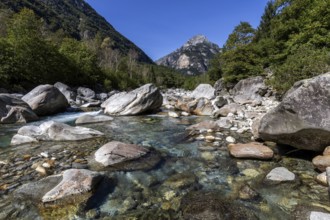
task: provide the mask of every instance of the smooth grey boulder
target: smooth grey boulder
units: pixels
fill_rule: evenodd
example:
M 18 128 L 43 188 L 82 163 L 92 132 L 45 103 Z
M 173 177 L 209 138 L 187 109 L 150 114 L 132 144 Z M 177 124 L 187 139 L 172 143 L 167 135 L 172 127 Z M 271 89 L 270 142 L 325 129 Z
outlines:
M 197 86 L 193 92 L 192 91 L 191 97 L 196 99 L 203 98 L 211 99 L 215 98 L 215 89 L 209 84 L 201 84 Z
M 125 92 L 115 94 L 105 101 L 101 106 L 101 107 L 105 108 L 105 113 L 111 115 L 135 115 L 142 114 L 148 112 L 159 110 L 162 105 L 163 101 L 163 97 L 160 92 L 158 88 L 157 88 L 152 84 L 147 84 L 126 94 Z
M 79 117 L 78 117 L 75 122 L 76 125 L 80 124 L 97 123 L 111 121 L 113 120 L 113 117 L 108 116 L 104 115 L 84 115 Z
M 54 88 L 55 86 L 66 98 L 69 103 L 74 103 L 76 99 L 77 95 L 76 92 L 73 91 L 70 87 L 63 83 L 59 82 L 58 82 L 54 84 Z
M 88 88 L 84 87 L 79 87 L 77 90 L 78 95 L 89 99 L 92 99 L 96 98 L 96 93 L 92 90 Z
M 83 169 L 71 169 L 64 171 L 62 181 L 52 189 L 45 194 L 42 198 L 42 202 L 50 202 L 62 199 L 66 197 L 83 193 L 88 192 L 94 189 L 101 180 L 102 180 L 103 176 L 99 173 Z
M 32 121 L 38 120 L 38 116 L 34 113 L 28 104 L 19 98 L 13 95 L 7 94 L 0 94 L 0 123 L 6 124 L 15 123 L 26 123 Z
M 47 121 L 49 122 L 45 122 L 39 126 L 35 126 L 31 125 L 29 126 L 25 126 L 19 129 L 17 134 L 12 138 L 11 145 L 18 145 L 24 143 L 29 143 L 28 141 L 32 142 L 41 141 L 72 141 L 83 140 L 103 136 L 103 133 L 93 129 L 82 127 L 73 127 L 66 124 L 52 121 Z
M 281 182 L 294 181 L 295 179 L 295 174 L 289 171 L 287 168 L 283 167 L 277 167 L 270 171 L 271 172 L 267 174 L 266 179 L 268 181 Z
M 235 86 L 232 91 L 234 97 L 234 101 L 237 103 L 242 104 L 252 103 L 254 101 L 260 101 L 262 98 L 266 93 L 268 89 L 269 88 L 265 85 L 263 77 L 259 76 L 255 77 L 253 77 L 242 80 L 239 81 Z
M 24 96 L 23 95 L 22 100 L 26 102 L 37 115 L 40 116 L 50 115 L 64 111 L 69 105 L 67 100 L 65 96 L 55 87 L 51 85 L 40 85 L 34 89 Z
M 102 164 L 104 167 L 116 164 L 122 162 L 138 158 L 148 153 L 150 151 L 149 150 L 139 146 L 138 145 L 122 143 L 122 142 L 113 141 L 104 145 L 95 152 L 95 161 Z
M 290 145 L 299 149 L 303 149 L 315 151 L 321 151 L 326 147 L 330 145 L 330 72 L 313 78 L 300 81 L 294 84 L 294 85 L 285 95 L 282 101 L 278 106 L 268 113 L 261 119 L 258 131 L 259 131 L 259 137 L 264 140 L 276 142 L 276 143 Z

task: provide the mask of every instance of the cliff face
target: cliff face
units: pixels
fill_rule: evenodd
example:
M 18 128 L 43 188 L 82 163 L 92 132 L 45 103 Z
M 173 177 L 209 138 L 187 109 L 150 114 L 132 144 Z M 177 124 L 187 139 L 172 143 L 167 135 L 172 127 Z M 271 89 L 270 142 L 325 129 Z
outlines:
M 99 34 L 104 38 L 109 36 L 113 42 L 113 48 L 119 50 L 122 54 L 126 55 L 130 49 L 135 50 L 138 54 L 138 61 L 149 63 L 153 61 L 139 48 L 133 43 L 118 32 L 101 16 L 87 3 L 83 0 L 9 0 L 0 0 L 0 9 L 8 9 L 17 12 L 24 8 L 32 9 L 36 14 L 45 20 L 50 30 L 53 31 L 63 30 L 68 35 L 79 40 L 92 38 Z
M 214 55 L 220 52 L 219 46 L 209 41 L 205 36 L 201 35 L 197 35 L 191 39 L 180 48 L 168 55 L 156 61 L 156 64 L 170 67 L 180 71 L 184 74 L 191 75 L 196 75 L 201 74 L 207 71 L 209 64 L 210 60 L 214 57 Z

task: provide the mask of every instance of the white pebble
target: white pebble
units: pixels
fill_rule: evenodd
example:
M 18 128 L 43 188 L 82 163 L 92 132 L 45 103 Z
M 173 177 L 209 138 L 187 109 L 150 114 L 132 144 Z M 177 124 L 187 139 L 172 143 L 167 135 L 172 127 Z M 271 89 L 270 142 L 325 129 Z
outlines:
M 229 143 L 235 143 L 235 141 L 236 141 L 233 137 L 230 136 L 226 137 L 226 141 Z
M 49 157 L 48 152 L 44 152 L 40 153 L 40 156 L 47 158 Z

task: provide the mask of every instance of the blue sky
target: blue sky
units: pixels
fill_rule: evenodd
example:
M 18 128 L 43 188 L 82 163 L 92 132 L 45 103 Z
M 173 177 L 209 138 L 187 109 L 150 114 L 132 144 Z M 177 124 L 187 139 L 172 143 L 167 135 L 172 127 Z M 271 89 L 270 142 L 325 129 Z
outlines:
M 209 40 L 222 46 L 233 29 L 241 21 L 247 21 L 254 27 L 258 26 L 262 14 L 268 0 L 86 0 L 90 5 L 122 34 L 143 50 L 154 60 L 162 57 L 173 51 L 181 46 L 194 35 L 201 34 L 205 35 Z

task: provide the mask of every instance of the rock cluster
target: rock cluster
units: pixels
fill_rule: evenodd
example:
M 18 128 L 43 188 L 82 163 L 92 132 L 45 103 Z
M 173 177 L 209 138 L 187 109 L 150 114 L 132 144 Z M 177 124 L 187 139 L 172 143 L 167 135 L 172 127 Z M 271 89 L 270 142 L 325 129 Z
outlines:
M 14 95 L 6 94 L 0 94 L 0 123 L 6 124 L 13 123 L 26 123 L 32 121 L 38 120 L 38 117 L 33 111 L 28 104 L 19 98 Z

